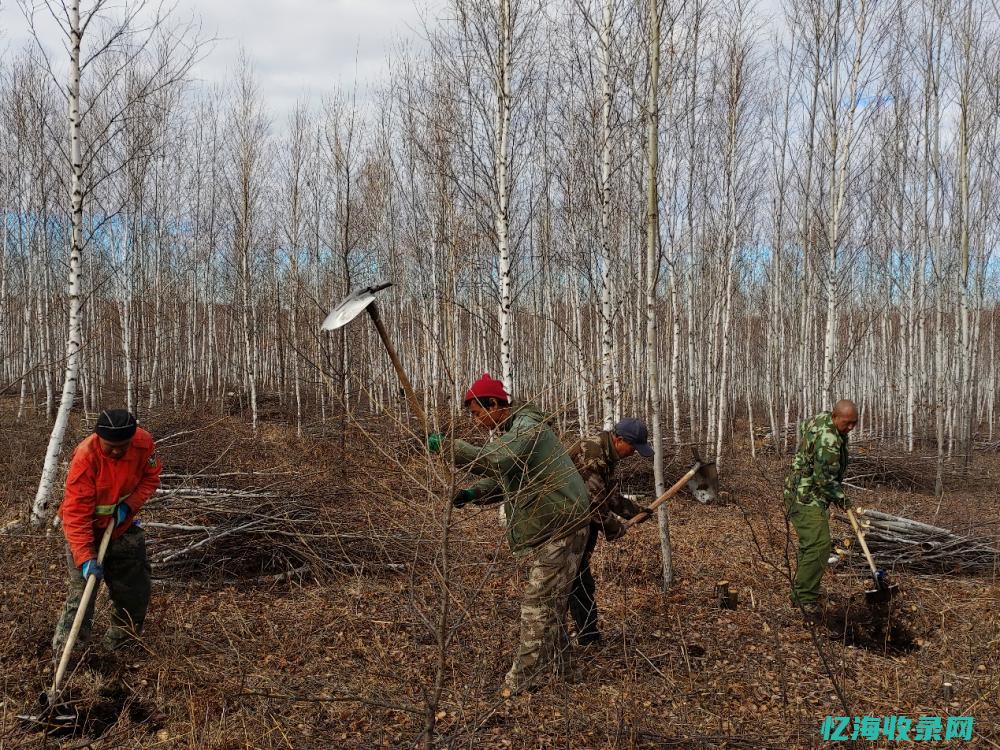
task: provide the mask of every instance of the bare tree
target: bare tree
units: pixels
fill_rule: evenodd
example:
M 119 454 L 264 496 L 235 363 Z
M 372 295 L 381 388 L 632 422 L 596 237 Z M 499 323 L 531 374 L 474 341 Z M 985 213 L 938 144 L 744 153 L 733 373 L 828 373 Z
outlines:
M 34 39 L 42 55 L 46 54 L 35 24 L 37 14 L 42 10 L 56 21 L 68 48 L 69 64 L 65 93 L 68 109 L 68 150 L 64 153 L 67 162 L 69 203 L 68 210 L 71 228 L 68 283 L 68 332 L 62 393 L 31 514 L 32 525 L 39 526 L 44 522 L 58 466 L 58 459 L 77 389 L 81 335 L 81 262 L 86 243 L 83 210 L 87 197 L 101 181 L 116 173 L 125 164 L 104 161 L 107 144 L 124 125 L 131 106 L 184 79 L 202 48 L 203 42 L 188 29 L 169 28 L 169 12 L 140 1 L 115 19 L 109 12 L 107 0 L 96 0 L 82 12 L 79 0 L 72 0 L 64 7 L 48 0 L 36 4 L 22 0 L 21 8 L 32 29 Z M 124 70 L 144 71 L 143 81 L 117 107 L 113 107 L 84 146 L 84 130 L 88 116 L 106 101 L 108 93 L 122 83 Z M 90 67 L 104 67 L 102 78 L 94 81 L 87 96 L 81 86 L 82 73 Z M 92 25 L 102 32 L 90 56 L 82 53 L 86 33 Z M 116 63 L 101 66 L 113 56 Z M 56 81 L 56 76 L 49 64 L 49 72 Z M 139 21 L 151 13 L 153 18 Z

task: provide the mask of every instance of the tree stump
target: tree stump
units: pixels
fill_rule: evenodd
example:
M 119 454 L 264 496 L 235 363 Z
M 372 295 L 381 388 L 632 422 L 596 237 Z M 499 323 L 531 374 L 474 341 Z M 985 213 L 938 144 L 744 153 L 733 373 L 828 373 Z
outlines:
M 735 610 L 738 605 L 738 594 L 729 590 L 729 581 L 723 580 L 717 583 L 715 587 L 715 594 L 718 606 L 722 609 Z

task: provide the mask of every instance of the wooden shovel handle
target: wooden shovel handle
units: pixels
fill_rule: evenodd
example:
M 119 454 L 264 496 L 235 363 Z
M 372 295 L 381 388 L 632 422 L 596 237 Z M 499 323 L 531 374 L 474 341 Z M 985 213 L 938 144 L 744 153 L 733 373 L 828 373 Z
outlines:
M 421 422 L 425 436 L 429 432 L 429 428 L 427 416 L 420 403 L 398 356 L 391 342 L 386 329 L 378 313 L 376 304 L 373 302 L 366 308 L 386 349 L 390 359 L 403 388 L 411 409 Z
M 650 511 L 654 510 L 678 493 L 697 472 L 702 467 L 701 463 L 696 463 L 686 474 L 648 506 L 648 510 L 641 513 L 623 523 L 627 528 L 647 520 L 651 515 Z
M 66 671 L 71 653 L 77 639 L 87 609 L 92 595 L 96 587 L 97 577 L 93 574 L 88 577 L 85 588 L 61 656 L 50 692 L 50 696 L 56 696 Z M 98 564 L 102 563 L 115 526 L 113 515 L 100 541 L 97 557 Z
M 860 527 L 852 508 L 848 508 L 847 513 L 849 520 L 861 546 L 867 561 L 871 569 L 873 576 L 877 576 L 877 569 Z

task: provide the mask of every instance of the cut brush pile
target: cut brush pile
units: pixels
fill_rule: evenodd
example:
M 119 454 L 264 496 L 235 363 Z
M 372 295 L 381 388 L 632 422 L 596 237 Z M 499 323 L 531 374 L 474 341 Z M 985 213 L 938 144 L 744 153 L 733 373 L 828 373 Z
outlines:
M 869 548 L 884 564 L 893 567 L 904 567 L 912 573 L 987 573 L 1000 569 L 1000 546 L 996 535 L 961 535 L 943 528 L 870 509 L 858 509 L 859 514 Z
M 144 523 L 151 530 L 149 556 L 155 578 L 269 582 L 298 577 L 326 579 L 333 570 L 403 570 L 402 564 L 385 560 L 374 536 L 369 533 L 346 533 L 321 509 L 321 498 L 280 487 L 237 489 L 223 486 L 197 484 L 202 478 L 165 475 L 164 486 L 147 506 L 146 515 L 157 520 Z

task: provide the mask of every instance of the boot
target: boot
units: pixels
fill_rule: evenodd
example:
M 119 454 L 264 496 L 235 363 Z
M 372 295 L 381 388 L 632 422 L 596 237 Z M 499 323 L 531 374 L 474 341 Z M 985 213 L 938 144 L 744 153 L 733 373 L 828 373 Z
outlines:
M 823 621 L 823 608 L 819 602 L 808 602 L 800 604 L 805 623 L 810 625 L 821 624 Z

